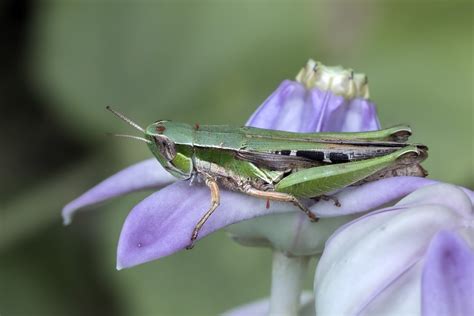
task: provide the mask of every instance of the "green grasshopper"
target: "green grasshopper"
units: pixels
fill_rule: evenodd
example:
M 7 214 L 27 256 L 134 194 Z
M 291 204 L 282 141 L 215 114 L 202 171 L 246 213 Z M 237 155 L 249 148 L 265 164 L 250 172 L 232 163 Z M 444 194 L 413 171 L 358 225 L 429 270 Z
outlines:
M 359 184 L 393 176 L 427 176 L 426 171 L 418 164 L 427 157 L 427 147 L 423 145 L 405 143 L 412 132 L 408 126 L 398 126 L 377 131 L 342 133 L 298 133 L 247 127 L 236 128 L 226 125 L 193 125 L 162 120 L 156 121 L 144 129 L 121 113 L 107 107 L 114 114 L 135 128 L 144 133 L 144 138 L 126 135 L 116 135 L 138 139 L 147 143 L 150 149 L 161 165 L 171 174 L 181 180 L 193 179 L 197 176 L 205 182 L 211 193 L 211 206 L 197 223 L 191 235 L 190 244 L 187 248 L 192 248 L 201 228 L 220 204 L 219 184 L 228 189 L 267 200 L 267 209 L 270 200 L 290 202 L 305 213 L 312 222 L 319 219 L 300 199 L 333 199 L 336 205 L 340 206 L 338 200 L 326 195 L 351 185 Z

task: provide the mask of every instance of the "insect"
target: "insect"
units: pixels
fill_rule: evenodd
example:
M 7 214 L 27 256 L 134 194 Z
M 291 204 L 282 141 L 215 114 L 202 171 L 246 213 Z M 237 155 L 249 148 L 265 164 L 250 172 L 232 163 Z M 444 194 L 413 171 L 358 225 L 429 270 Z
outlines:
M 267 208 L 270 200 L 288 202 L 293 204 L 307 215 L 311 221 L 317 221 L 318 217 L 304 203 L 306 199 L 334 199 L 334 204 L 339 205 L 337 199 L 326 195 L 345 187 L 394 176 L 427 176 L 426 172 L 419 164 L 426 158 L 428 148 L 424 145 L 406 143 L 412 131 L 408 126 L 398 126 L 377 131 L 344 133 L 296 133 L 248 127 L 237 128 L 226 125 L 193 125 L 163 120 L 156 121 L 144 129 L 121 113 L 107 107 L 115 115 L 143 133 L 144 137 L 125 135 L 117 135 L 136 139 L 146 142 L 159 163 L 170 173 L 178 179 L 187 180 L 196 177 L 203 179 L 211 193 L 211 206 L 197 223 L 190 237 L 190 243 L 187 248 L 192 248 L 200 230 L 219 205 L 220 201 L 219 187 L 223 187 L 267 200 Z

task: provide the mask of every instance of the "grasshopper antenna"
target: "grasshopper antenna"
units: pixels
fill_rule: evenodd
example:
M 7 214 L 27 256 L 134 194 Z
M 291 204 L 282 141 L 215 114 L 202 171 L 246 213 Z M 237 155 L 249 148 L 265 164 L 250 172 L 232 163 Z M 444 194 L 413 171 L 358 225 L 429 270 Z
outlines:
M 145 131 L 143 128 L 133 121 L 125 116 L 125 115 L 113 109 L 109 106 L 106 106 L 106 109 L 113 113 L 116 116 L 130 125 L 136 129 L 141 131 L 141 132 L 145 133 Z
M 121 134 L 107 133 L 108 136 L 112 136 L 126 138 L 138 140 L 149 144 L 153 143 L 151 141 L 145 138 L 131 135 Z

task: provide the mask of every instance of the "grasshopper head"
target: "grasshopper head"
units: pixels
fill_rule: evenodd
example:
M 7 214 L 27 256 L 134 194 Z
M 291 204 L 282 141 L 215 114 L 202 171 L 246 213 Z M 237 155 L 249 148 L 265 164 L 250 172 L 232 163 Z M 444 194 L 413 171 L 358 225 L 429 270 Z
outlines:
M 126 116 L 108 106 L 106 109 L 125 122 L 136 129 L 145 134 L 145 138 L 130 135 L 114 134 L 115 136 L 119 136 L 136 139 L 147 143 L 152 152 L 163 167 L 172 175 L 180 179 L 189 179 L 193 173 L 192 151 L 186 150 L 186 145 L 192 145 L 193 136 L 192 131 L 189 125 L 164 121 L 157 121 L 146 128 L 146 130 Z M 182 152 L 177 151 L 176 143 L 180 144 Z
M 174 124 L 168 121 L 157 121 L 146 128 L 145 133 L 145 138 L 150 141 L 148 145 L 150 149 L 162 166 L 170 173 L 174 176 L 180 179 L 187 179 L 191 177 L 193 169 L 192 159 L 188 156 L 178 151 L 175 138 L 173 136 Z

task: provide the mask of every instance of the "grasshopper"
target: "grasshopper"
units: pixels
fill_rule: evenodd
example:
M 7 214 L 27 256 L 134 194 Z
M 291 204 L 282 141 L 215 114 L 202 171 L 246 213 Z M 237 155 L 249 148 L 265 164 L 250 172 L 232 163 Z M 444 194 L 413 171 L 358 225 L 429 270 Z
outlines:
M 143 133 L 144 137 L 125 135 L 117 135 L 141 140 L 147 143 L 150 149 L 161 165 L 171 174 L 181 180 L 192 179 L 197 176 L 205 182 L 211 193 L 211 206 L 197 223 L 191 235 L 188 249 L 192 248 L 200 230 L 219 205 L 220 201 L 219 187 L 222 186 L 230 190 L 267 200 L 267 208 L 270 200 L 288 202 L 293 204 L 307 215 L 312 222 L 318 221 L 318 217 L 303 203 L 303 199 L 333 199 L 336 205 L 340 206 L 337 199 L 326 195 L 346 187 L 393 176 L 427 176 L 426 171 L 418 164 L 427 157 L 427 147 L 423 145 L 406 143 L 412 131 L 408 126 L 401 125 L 386 129 L 366 132 L 324 133 L 297 133 L 249 127 L 233 127 L 226 125 L 193 125 L 163 120 L 156 121 L 144 129 L 121 113 L 107 107 L 115 115 Z

